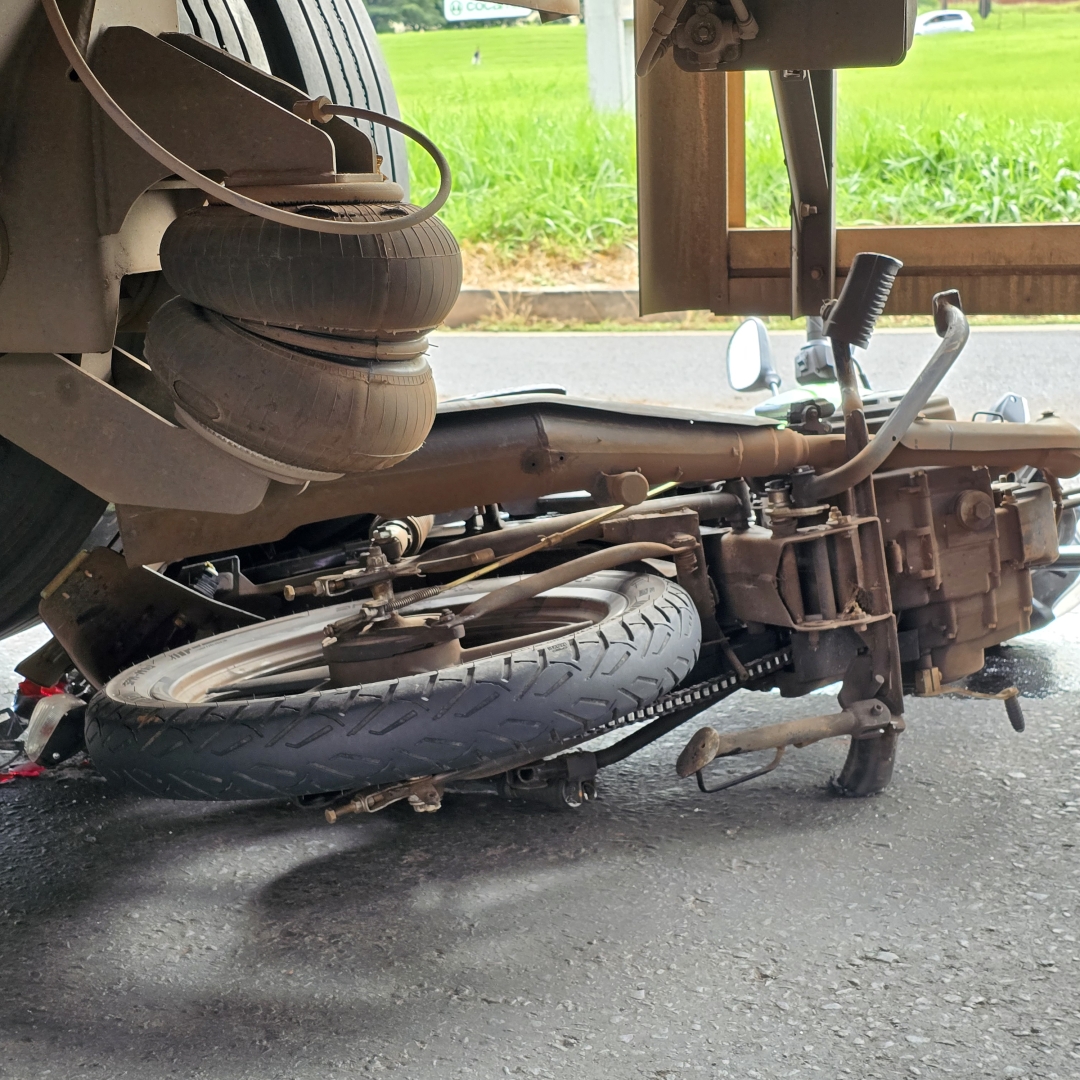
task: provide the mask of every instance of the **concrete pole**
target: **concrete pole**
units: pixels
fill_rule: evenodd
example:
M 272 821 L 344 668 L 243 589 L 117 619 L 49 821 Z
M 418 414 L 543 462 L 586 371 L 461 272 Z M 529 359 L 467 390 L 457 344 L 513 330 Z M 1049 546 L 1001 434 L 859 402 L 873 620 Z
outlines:
M 632 110 L 634 106 L 634 71 L 635 67 L 632 0 L 586 0 L 585 15 L 590 96 L 596 108 L 605 111 Z

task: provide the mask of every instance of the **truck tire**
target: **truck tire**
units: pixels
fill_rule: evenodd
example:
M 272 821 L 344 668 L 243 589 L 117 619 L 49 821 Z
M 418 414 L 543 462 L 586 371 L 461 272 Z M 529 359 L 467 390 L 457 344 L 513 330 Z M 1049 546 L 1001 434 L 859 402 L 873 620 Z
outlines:
M 437 671 L 359 686 L 235 700 L 207 700 L 208 695 L 246 691 L 237 673 L 286 672 L 318 657 L 325 625 L 356 611 L 357 603 L 321 608 L 225 633 L 150 659 L 116 676 L 90 703 L 86 723 L 86 744 L 95 765 L 107 778 L 162 797 L 185 799 L 240 799 L 294 797 L 356 789 L 503 762 L 521 764 L 582 741 L 613 720 L 672 691 L 695 665 L 701 639 L 700 620 L 691 599 L 677 584 L 650 574 L 608 571 L 542 594 L 528 611 L 507 611 L 515 637 L 528 630 L 530 619 L 545 619 L 554 636 Z M 515 579 L 503 578 L 473 583 L 406 610 L 410 613 L 459 607 Z M 579 628 L 566 634 L 558 626 Z
M 16 633 L 38 621 L 38 605 L 41 591 L 78 551 L 105 509 L 103 500 L 12 443 L 0 437 L 0 608 L 0 638 Z

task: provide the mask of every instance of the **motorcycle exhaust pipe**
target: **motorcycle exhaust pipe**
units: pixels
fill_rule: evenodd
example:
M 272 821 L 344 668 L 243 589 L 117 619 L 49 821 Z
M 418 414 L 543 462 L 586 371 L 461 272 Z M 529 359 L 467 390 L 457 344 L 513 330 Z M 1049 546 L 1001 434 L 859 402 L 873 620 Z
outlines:
M 391 469 L 348 475 L 341 479 L 312 485 L 302 492 L 283 484 L 271 484 L 262 505 L 245 515 L 178 513 L 139 506 L 120 509 L 126 556 L 131 564 L 166 560 L 277 539 L 302 524 L 355 513 L 374 513 L 386 518 L 449 512 L 473 506 L 528 500 L 560 491 L 592 490 L 603 477 L 639 470 L 650 484 L 712 482 L 742 477 L 784 475 L 803 463 L 823 467 L 840 465 L 844 459 L 843 436 L 821 436 L 812 441 L 797 431 L 768 424 L 730 423 L 699 413 L 638 414 L 631 406 L 568 402 L 564 399 L 530 400 L 497 406 L 483 404 L 440 412 L 423 446 Z
M 801 464 L 834 471 L 847 460 L 844 435 L 806 436 L 792 429 L 710 420 L 703 414 L 679 414 L 675 409 L 648 413 L 626 406 L 534 399 L 496 406 L 482 405 L 440 413 L 423 447 L 393 468 L 311 485 L 301 492 L 286 484 L 271 484 L 262 505 L 244 514 L 203 513 L 128 506 L 117 507 L 128 563 L 134 565 L 165 561 L 279 539 L 300 525 L 350 514 L 371 513 L 387 518 L 455 511 L 472 506 L 532 499 L 555 492 L 589 489 L 602 477 L 638 469 L 653 485 L 669 481 L 691 484 L 746 477 L 766 478 L 788 474 Z M 1063 421 L 1001 425 L 942 422 L 926 422 L 916 447 L 891 445 L 890 467 L 986 465 L 1005 471 L 1031 464 L 1063 478 L 1080 472 L 1080 432 Z

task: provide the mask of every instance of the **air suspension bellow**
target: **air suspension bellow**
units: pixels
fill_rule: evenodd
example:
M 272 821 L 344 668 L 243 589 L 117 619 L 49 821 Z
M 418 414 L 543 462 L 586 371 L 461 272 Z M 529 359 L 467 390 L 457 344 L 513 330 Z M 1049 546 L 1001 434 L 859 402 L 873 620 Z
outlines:
M 161 241 L 162 270 L 180 296 L 157 311 L 147 330 L 145 355 L 175 401 L 178 420 L 273 478 L 302 483 L 390 465 L 419 448 L 434 419 L 435 397 L 430 369 L 423 359 L 424 335 L 448 314 L 461 283 L 460 253 L 450 232 L 433 217 L 451 193 L 451 175 L 447 159 L 427 136 L 392 116 L 319 98 L 295 102 L 293 110 L 310 122 L 323 124 L 340 115 L 370 121 L 409 136 L 432 157 L 441 177 L 436 194 L 423 209 L 400 204 L 400 189 L 379 174 L 235 174 L 219 184 L 159 143 L 131 117 L 100 82 L 72 35 L 56 0 L 41 0 L 47 19 L 74 75 L 105 115 L 155 161 L 212 200 L 175 220 Z M 242 178 L 252 185 L 247 196 L 237 189 Z
M 345 357 L 281 344 L 244 328 L 224 315 L 176 297 L 156 312 L 147 335 L 146 353 L 157 376 L 167 385 L 177 408 L 177 419 L 273 479 L 299 483 L 389 467 L 420 448 L 434 420 L 437 394 L 426 357 L 391 361 Z
M 165 232 L 160 248 L 162 271 L 180 296 L 163 306 L 149 323 L 145 357 L 176 403 L 178 420 L 277 480 L 299 482 L 388 467 L 420 448 L 435 418 L 436 394 L 426 353 L 426 335 L 446 317 L 457 297 L 462 277 L 460 250 L 451 232 L 434 217 L 393 232 L 351 236 L 330 235 L 259 219 L 228 205 L 205 205 L 180 215 Z M 359 222 L 390 220 L 414 208 L 390 201 L 377 203 L 301 205 L 291 209 L 306 216 Z
M 460 288 L 462 275 L 460 252 L 452 233 L 435 217 L 398 232 L 344 237 L 323 234 L 260 219 L 229 206 L 212 204 L 182 214 L 165 230 L 160 249 L 161 267 L 171 286 L 188 300 L 228 316 L 278 326 L 369 335 L 372 339 L 404 335 L 419 336 L 437 326 L 448 315 Z M 353 221 L 379 221 L 401 216 L 415 208 L 399 203 L 364 203 L 349 205 L 311 205 L 292 208 L 305 216 Z

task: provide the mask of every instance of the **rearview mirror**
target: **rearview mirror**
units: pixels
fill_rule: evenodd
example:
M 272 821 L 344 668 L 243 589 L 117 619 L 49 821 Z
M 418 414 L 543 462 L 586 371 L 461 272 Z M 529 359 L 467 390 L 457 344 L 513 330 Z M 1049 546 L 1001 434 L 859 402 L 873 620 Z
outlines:
M 973 417 L 985 416 L 992 420 L 996 420 L 1008 423 L 1028 423 L 1030 419 L 1030 409 L 1026 397 L 1013 393 L 1007 393 L 988 410 L 976 412 Z
M 747 393 L 768 388 L 774 393 L 782 382 L 772 363 L 771 349 L 767 329 L 759 318 L 750 318 L 741 323 L 729 340 L 727 351 L 727 372 L 729 384 L 735 391 Z

